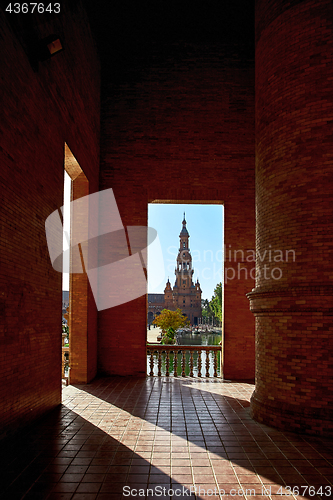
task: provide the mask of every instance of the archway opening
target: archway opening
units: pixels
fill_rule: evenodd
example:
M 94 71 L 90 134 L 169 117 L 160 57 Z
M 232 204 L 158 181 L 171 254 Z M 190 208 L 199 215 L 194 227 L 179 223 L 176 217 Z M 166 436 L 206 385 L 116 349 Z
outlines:
M 70 291 L 70 262 L 69 258 L 70 246 L 70 225 L 71 220 L 70 215 L 70 209 L 72 185 L 72 181 L 65 168 L 64 170 L 63 202 L 63 208 L 62 212 L 63 220 L 63 252 L 62 275 L 62 380 L 67 386 L 69 378 L 69 313 Z
M 65 142 L 64 153 L 64 197 L 63 220 L 63 247 L 69 251 L 64 252 L 65 260 L 63 267 L 63 297 L 68 295 L 68 305 L 66 309 L 66 320 L 68 328 L 68 335 L 64 337 L 62 350 L 63 376 L 66 384 L 84 382 L 88 379 L 87 370 L 88 348 L 88 281 L 86 273 L 78 261 L 77 249 L 72 247 L 71 242 L 77 240 L 77 232 L 79 232 L 82 240 L 88 239 L 88 214 L 84 213 L 73 212 L 72 202 L 89 194 L 89 182 L 74 155 Z
M 156 251 L 157 245 L 148 246 L 148 284 L 147 307 L 147 341 L 151 343 L 164 341 L 162 328 L 155 328 L 154 321 L 164 309 L 175 311 L 179 308 L 189 321 L 187 326 L 176 331 L 176 343 L 183 345 L 223 345 L 223 270 L 224 266 L 223 233 L 224 208 L 222 203 L 214 202 L 197 202 L 156 200 L 148 205 L 148 226 L 157 230 L 159 251 Z M 219 352 L 219 375 L 222 375 L 222 356 Z

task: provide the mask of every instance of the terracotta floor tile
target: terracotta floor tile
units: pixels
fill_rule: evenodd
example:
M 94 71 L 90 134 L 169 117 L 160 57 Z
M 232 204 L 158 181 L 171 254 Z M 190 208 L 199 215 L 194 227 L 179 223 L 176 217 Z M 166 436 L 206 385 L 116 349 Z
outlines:
M 208 467 L 210 467 L 211 466 L 210 462 L 208 458 L 206 459 L 201 459 L 193 458 L 192 456 L 191 461 L 193 467 L 197 466 Z
M 264 495 L 256 494 L 255 499 L 258 500 L 269 500 L 269 497 L 266 495 Z
M 83 479 L 84 475 L 83 473 L 78 474 L 74 473 L 65 473 L 61 476 L 60 481 L 61 482 L 77 483 L 79 482 Z
M 146 464 L 148 465 L 133 465 L 129 467 L 129 471 L 127 471 L 131 474 L 133 473 L 135 474 L 140 473 L 145 474 L 143 473 L 148 473 L 150 468 L 150 464 Z
M 167 465 L 161 465 L 156 468 L 158 470 L 154 472 L 157 473 L 163 473 L 169 476 L 170 476 L 171 470 L 171 466 Z M 153 467 L 152 465 L 150 472 L 154 474 Z
M 122 494 L 124 485 L 121 483 L 120 483 L 105 482 L 101 484 L 100 491 L 98 492 L 102 493 L 121 494 Z M 129 486 L 127 482 L 126 483 L 125 485 Z
M 171 455 L 171 459 L 189 459 L 190 457 L 190 455 L 188 451 L 186 452 L 182 452 L 174 451 L 174 449 L 173 448 Z
M 194 489 L 196 495 L 201 498 L 206 497 L 210 494 L 213 496 L 218 496 L 219 494 L 219 489 L 214 481 L 211 483 L 201 483 L 203 484 L 196 483 Z
M 156 485 L 157 483 L 158 485 L 165 484 L 169 484 L 171 479 L 170 478 L 170 477 L 164 474 L 150 474 L 149 478 L 149 482 L 150 486 L 152 484 Z
M 233 474 L 222 474 L 216 473 L 216 478 L 218 482 L 225 483 L 225 484 L 230 483 L 237 483 L 237 477 Z
M 224 483 L 217 481 L 217 485 L 219 490 L 223 496 L 228 495 L 230 495 L 230 492 L 232 492 L 231 494 L 238 492 L 241 488 L 241 487 L 238 482 L 232 483 Z
M 173 476 L 175 474 L 185 474 L 189 475 L 192 474 L 192 470 L 191 467 L 187 466 L 173 466 L 173 464 L 171 468 Z
M 171 459 L 170 457 L 160 458 L 155 458 L 153 457 L 150 461 L 152 465 L 158 466 L 163 465 L 170 465 L 171 461 Z
M 130 465 L 123 465 L 111 464 L 108 471 L 109 473 L 118 474 L 116 473 L 123 474 L 128 473 Z M 141 462 L 140 463 L 141 465 Z
M 51 492 L 51 493 L 48 497 L 47 496 L 48 500 L 69 500 L 71 499 L 73 494 L 71 493 L 67 493 Z
M 212 468 L 208 465 L 209 466 L 192 466 L 193 473 L 200 474 L 212 474 L 213 472 Z
M 260 478 L 263 483 L 268 484 L 284 484 L 283 480 L 282 480 L 281 476 L 277 475 L 273 475 L 266 474 L 268 475 L 260 475 Z
M 172 458 L 171 460 L 172 466 L 191 466 L 191 462 L 190 459 L 176 459 Z
M 255 471 L 258 472 L 255 468 L 250 466 L 246 467 L 242 466 L 234 465 L 233 468 L 237 475 L 240 474 L 246 475 L 250 475 L 254 473 Z M 217 466 L 216 468 L 214 465 L 214 470 L 218 470 Z M 274 471 L 273 467 L 272 470 Z M 230 467 L 231 469 L 231 466 Z
M 16 448 L 10 442 L 0 454 L 5 469 L 2 469 L 1 488 L 7 492 L 5 498 L 33 500 L 46 499 L 121 500 L 124 485 L 130 483 L 131 487 L 150 484 L 154 492 L 156 487 L 193 487 L 193 472 L 196 483 L 207 489 L 215 484 L 215 476 L 220 489 L 225 488 L 225 499 L 244 499 L 244 495 L 236 495 L 241 483 L 242 487 L 256 492 L 256 499 L 269 497 L 262 495 L 262 481 L 274 500 L 283 484 L 292 486 L 309 481 L 315 485 L 325 484 L 333 479 L 333 456 L 329 441 L 279 431 L 252 421 L 247 410 L 254 385 L 249 384 L 216 382 L 193 379 L 189 385 L 187 379 L 165 380 L 156 378 L 143 379 L 100 379 L 86 386 L 66 387 L 63 392 L 64 402 L 56 424 L 35 427 L 33 431 L 16 439 Z M 205 491 L 199 499 L 216 499 L 215 495 L 207 495 Z M 155 494 L 147 500 L 164 498 Z M 13 460 L 8 464 L 8 449 Z M 4 485 L 3 478 L 10 482 Z
M 244 496 L 243 494 L 241 495 L 234 495 L 234 494 L 233 492 L 232 496 L 224 496 L 223 495 L 222 500 L 244 500 Z
M 69 483 L 63 482 L 65 483 L 58 483 L 54 486 L 53 491 L 54 492 L 61 493 L 65 493 L 74 492 L 78 486 L 80 484 L 71 482 Z
M 202 500 L 220 500 L 221 497 L 219 495 L 215 495 L 214 493 L 214 489 L 207 489 L 205 495 L 201 494 L 196 498 L 200 498 Z
M 105 476 L 105 474 L 97 474 L 99 473 L 90 474 L 86 473 L 82 479 L 82 482 L 102 482 Z
M 256 474 L 246 475 L 241 474 L 237 474 L 238 479 L 241 484 L 245 483 L 249 483 L 253 484 L 254 483 L 259 484 L 257 483 L 261 484 L 261 482 L 259 478 Z
M 104 482 L 111 482 L 113 483 L 122 482 L 126 483 L 125 482 L 128 476 L 128 474 L 123 474 L 107 473 L 104 478 Z
M 213 474 L 201 474 L 193 473 L 194 480 L 196 484 L 210 484 L 214 483 L 215 485 L 215 478 Z
M 246 483 L 242 483 L 239 488 L 243 490 L 247 496 L 254 496 L 254 492 L 256 496 L 262 494 L 263 488 L 266 489 L 260 484 Z
M 100 489 L 101 485 L 100 483 L 80 483 L 76 491 L 78 493 L 98 493 L 99 489 Z
M 147 484 L 149 475 L 150 474 L 147 473 L 143 474 L 129 474 L 126 480 L 126 483 L 130 484 L 135 483 L 140 483 Z
M 185 478 L 187 479 L 178 480 L 180 481 L 172 479 L 171 484 L 171 488 L 178 489 L 178 490 L 181 489 L 181 490 L 186 489 L 190 495 L 191 496 L 192 496 L 194 489 L 194 484 L 192 478 Z
M 171 479 L 174 482 L 178 482 L 182 484 L 185 483 L 190 483 L 192 484 L 193 479 L 192 474 L 188 473 L 184 473 L 184 474 L 181 472 L 176 471 L 178 472 L 172 472 Z

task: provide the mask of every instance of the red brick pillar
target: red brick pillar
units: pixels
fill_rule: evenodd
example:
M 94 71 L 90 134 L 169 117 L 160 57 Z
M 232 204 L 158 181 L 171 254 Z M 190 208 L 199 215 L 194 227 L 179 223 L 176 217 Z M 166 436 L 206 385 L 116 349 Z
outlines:
M 70 384 L 88 383 L 93 379 L 96 374 L 97 358 L 97 338 L 96 331 L 97 315 L 95 303 L 89 284 L 88 278 L 86 272 L 82 272 L 81 262 L 76 249 L 76 253 L 71 255 L 70 294 L 70 304 L 69 308 L 70 318 Z M 88 239 L 88 226 L 89 222 L 87 214 L 84 210 L 80 213 L 77 208 L 71 213 L 72 220 L 71 237 L 74 241 L 78 232 L 82 235 L 86 234 L 86 239 Z M 72 200 L 76 200 L 82 197 L 89 195 L 89 181 L 83 172 L 72 182 Z M 89 258 L 90 262 L 96 257 L 89 252 Z M 88 263 L 83 261 L 85 265 Z
M 333 209 L 332 197 L 333 185 L 332 165 L 333 161 L 333 112 L 332 93 L 333 71 L 333 8 L 331 0 L 292 2 L 258 0 L 256 16 L 256 107 L 257 273 L 256 288 L 248 295 L 252 311 L 256 318 L 256 387 L 251 404 L 254 419 L 274 426 L 309 433 L 333 433 L 333 323 L 333 247 L 332 243 Z

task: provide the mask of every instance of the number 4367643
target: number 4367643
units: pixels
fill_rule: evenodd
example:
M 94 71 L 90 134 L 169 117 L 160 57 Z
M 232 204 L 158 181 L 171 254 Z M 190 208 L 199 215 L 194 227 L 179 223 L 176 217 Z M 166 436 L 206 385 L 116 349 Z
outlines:
M 24 13 L 22 14 L 31 13 L 41 13 L 39 14 L 46 13 L 60 13 L 60 3 L 50 3 L 46 4 L 42 3 L 9 3 L 4 11 L 15 14 Z

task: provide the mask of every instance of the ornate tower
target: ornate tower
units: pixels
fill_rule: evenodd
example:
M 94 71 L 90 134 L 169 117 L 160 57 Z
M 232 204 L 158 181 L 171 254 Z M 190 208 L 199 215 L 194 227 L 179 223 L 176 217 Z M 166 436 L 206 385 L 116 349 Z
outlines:
M 175 270 L 176 280 L 175 285 L 179 290 L 189 289 L 193 285 L 192 278 L 194 271 L 192 268 L 192 258 L 189 249 L 189 236 L 190 236 L 186 227 L 185 213 L 184 212 L 183 226 L 179 236 L 180 238 L 180 245 L 177 258 L 177 266 Z
M 190 236 L 186 227 L 185 213 L 184 212 L 183 226 L 179 236 L 180 238 L 180 244 L 176 264 L 175 272 L 176 278 L 174 288 L 172 290 L 169 280 L 166 285 L 165 292 L 165 304 L 167 308 L 170 308 L 170 295 L 172 291 L 172 300 L 174 310 L 179 307 L 193 325 L 198 324 L 199 319 L 201 316 L 201 290 L 199 280 L 194 285 L 192 278 L 194 271 L 192 267 L 192 259 L 189 248 L 189 238 Z
M 173 299 L 171 283 L 170 284 L 169 277 L 164 290 L 164 305 L 166 309 L 173 309 Z

